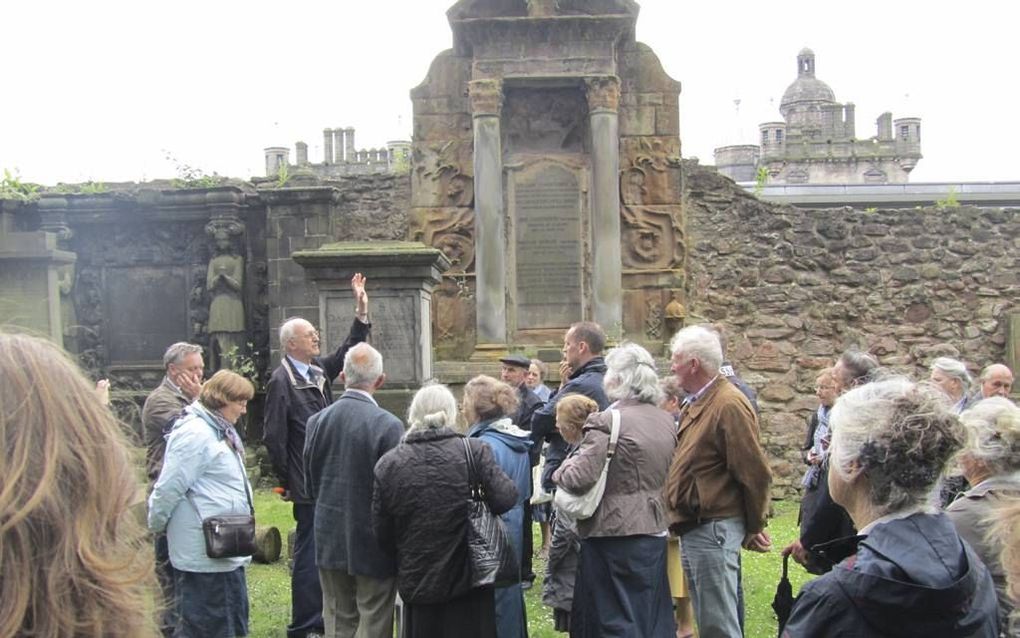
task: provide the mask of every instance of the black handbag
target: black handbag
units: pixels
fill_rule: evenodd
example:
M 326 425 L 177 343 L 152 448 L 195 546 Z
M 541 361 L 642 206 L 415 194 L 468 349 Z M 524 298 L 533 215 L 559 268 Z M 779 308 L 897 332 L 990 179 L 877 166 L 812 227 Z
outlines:
M 202 527 L 207 556 L 211 558 L 222 558 L 243 557 L 252 556 L 256 552 L 254 510 L 247 480 L 244 477 L 244 468 L 241 464 L 243 487 L 249 506 L 249 514 L 232 514 L 218 515 L 202 518 Z M 188 497 L 198 514 L 199 510 L 189 493 Z
M 494 586 L 499 587 L 520 583 L 520 566 L 509 536 L 502 520 L 492 513 L 484 498 L 484 493 L 474 467 L 473 456 L 467 438 L 463 439 L 468 467 L 468 481 L 470 490 L 467 539 L 472 587 Z

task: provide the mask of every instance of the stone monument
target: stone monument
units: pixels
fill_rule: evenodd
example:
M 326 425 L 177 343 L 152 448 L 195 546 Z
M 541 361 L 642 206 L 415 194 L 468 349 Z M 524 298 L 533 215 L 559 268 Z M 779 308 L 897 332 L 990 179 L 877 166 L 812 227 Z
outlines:
M 333 352 L 347 335 L 354 318 L 354 302 L 348 282 L 356 271 L 366 276 L 372 326 L 371 344 L 382 354 L 388 382 L 377 396 L 380 405 L 398 414 L 404 413 L 412 395 L 424 382 L 433 378 L 432 339 L 429 320 L 432 315 L 432 293 L 442 274 L 451 265 L 442 252 L 419 243 L 405 242 L 339 242 L 293 253 L 293 261 L 304 268 L 307 277 L 317 285 L 319 315 L 317 322 L 322 334 L 322 352 Z
M 612 335 L 662 345 L 662 308 L 683 291 L 683 256 L 678 104 L 679 84 L 666 75 L 653 52 L 633 38 L 639 6 L 630 0 L 537 1 L 461 0 L 448 11 L 455 47 L 437 56 L 424 83 L 412 91 L 414 118 L 411 239 L 442 249 L 453 265 L 439 287 L 434 322 L 439 356 L 448 359 L 492 360 L 511 348 L 557 348 L 567 327 L 578 320 L 596 320 Z

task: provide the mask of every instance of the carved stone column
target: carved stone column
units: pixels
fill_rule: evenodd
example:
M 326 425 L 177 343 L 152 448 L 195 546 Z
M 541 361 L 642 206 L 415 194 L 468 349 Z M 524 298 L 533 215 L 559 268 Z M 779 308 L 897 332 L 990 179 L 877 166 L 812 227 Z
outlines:
M 593 239 L 592 290 L 593 320 L 600 324 L 610 337 L 619 337 L 622 330 L 622 274 L 619 169 L 619 136 L 618 109 L 620 89 L 619 80 L 615 75 L 586 79 L 592 142 L 592 233 Z
M 475 268 L 476 280 L 477 344 L 476 351 L 506 348 L 506 252 L 500 117 L 503 98 L 501 80 L 476 80 L 468 83 L 473 118 L 475 218 L 475 237 L 476 249 Z

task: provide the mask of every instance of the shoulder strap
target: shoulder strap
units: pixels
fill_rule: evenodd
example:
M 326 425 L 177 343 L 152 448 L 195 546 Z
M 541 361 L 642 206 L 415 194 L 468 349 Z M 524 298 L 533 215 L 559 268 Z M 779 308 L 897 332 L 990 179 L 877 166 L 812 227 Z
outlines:
M 463 437 L 462 440 L 465 451 L 466 461 L 467 459 L 468 481 L 469 489 L 473 498 L 477 498 L 479 494 L 478 478 L 475 469 L 473 455 L 469 443 L 468 437 Z
M 238 464 L 241 472 L 242 484 L 242 488 L 245 494 L 251 516 L 255 514 L 251 495 L 250 486 L 247 475 L 239 454 L 228 444 L 228 449 Z M 219 436 L 221 431 L 202 414 L 197 415 Z M 191 492 L 189 487 L 188 497 L 200 518 L 202 518 L 197 506 L 191 498 Z
M 621 416 L 619 410 L 615 409 L 610 410 L 612 419 L 612 426 L 610 438 L 607 449 L 607 464 L 615 453 L 620 431 L 620 422 Z

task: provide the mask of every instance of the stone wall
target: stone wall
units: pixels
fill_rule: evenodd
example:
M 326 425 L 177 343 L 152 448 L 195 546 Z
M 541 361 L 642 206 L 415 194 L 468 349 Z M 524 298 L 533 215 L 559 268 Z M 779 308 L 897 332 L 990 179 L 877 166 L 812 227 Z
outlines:
M 776 496 L 791 494 L 803 470 L 798 454 L 806 418 L 817 405 L 813 390 L 815 376 L 847 347 L 858 346 L 873 353 L 885 367 L 923 378 L 933 357 L 945 355 L 963 358 L 974 370 L 1003 359 L 1009 310 L 1017 308 L 1020 291 L 1020 216 L 1016 209 L 926 208 L 898 210 L 802 209 L 760 202 L 711 169 L 687 164 L 685 206 L 689 252 L 687 282 L 688 322 L 710 321 L 723 323 L 729 333 L 729 356 L 739 373 L 759 391 L 763 438 L 776 475 Z

